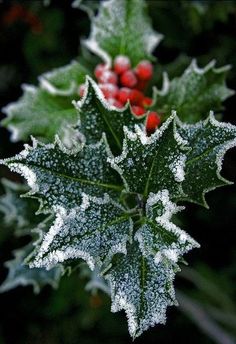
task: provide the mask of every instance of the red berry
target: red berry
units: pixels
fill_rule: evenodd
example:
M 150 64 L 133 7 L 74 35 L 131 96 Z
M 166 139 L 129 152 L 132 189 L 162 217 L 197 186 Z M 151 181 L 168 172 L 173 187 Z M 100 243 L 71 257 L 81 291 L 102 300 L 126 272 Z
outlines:
M 114 63 L 114 69 L 117 74 L 121 74 L 130 69 L 131 67 L 130 61 L 128 57 L 123 55 L 119 55 L 115 58 Z
M 138 78 L 138 79 L 143 80 L 150 80 L 153 74 L 153 68 L 152 64 L 148 61 L 147 60 L 143 60 L 137 65 L 135 71 Z
M 109 83 L 105 83 L 103 84 L 98 84 L 99 87 L 103 93 L 105 98 L 115 98 L 117 95 L 119 91 L 118 87 L 114 84 Z
M 144 114 L 145 113 L 145 109 L 144 108 L 140 106 L 135 106 L 135 105 L 131 107 L 132 111 L 136 116 L 140 116 Z
M 130 95 L 130 101 L 132 105 L 142 105 L 142 102 L 144 97 L 143 93 L 136 89 L 132 89 Z
M 100 77 L 105 70 L 107 70 L 106 66 L 103 64 L 98 64 L 95 69 L 94 72 L 95 75 L 97 79 L 100 78 Z
M 147 80 L 139 80 L 138 78 L 138 81 L 135 87 L 137 87 L 135 88 L 141 91 L 144 91 L 146 89 L 148 82 Z
M 144 97 L 143 102 L 142 101 L 143 106 L 146 106 L 147 107 L 151 105 L 153 101 L 152 98 L 148 97 Z
M 109 104 L 118 108 L 122 108 L 123 106 L 123 105 L 119 100 L 112 98 L 110 98 L 107 100 Z
M 79 94 L 82 98 L 83 97 L 85 90 L 86 85 L 85 84 L 81 84 L 79 87 Z
M 125 72 L 121 75 L 120 83 L 121 81 L 122 86 L 129 87 L 127 88 L 132 88 L 136 85 L 137 81 L 137 79 L 133 71 L 129 70 Z
M 131 89 L 126 87 L 121 87 L 123 88 L 120 88 L 118 95 L 118 100 L 122 103 L 124 104 L 130 99 Z
M 161 121 L 160 117 L 157 113 L 157 112 L 152 111 L 154 112 L 150 112 L 148 115 L 146 123 L 146 131 L 149 135 L 155 132 L 156 128 L 160 125 Z
M 118 80 L 118 79 L 117 75 L 113 72 L 109 70 L 104 70 L 100 76 L 99 79 L 98 77 L 100 83 L 108 83 L 117 84 Z

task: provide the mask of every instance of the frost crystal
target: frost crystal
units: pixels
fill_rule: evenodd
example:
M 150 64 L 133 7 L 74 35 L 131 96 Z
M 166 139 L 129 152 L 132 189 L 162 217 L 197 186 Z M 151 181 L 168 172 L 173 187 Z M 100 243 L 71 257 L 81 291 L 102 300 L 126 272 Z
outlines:
M 205 68 L 199 68 L 195 60 L 194 59 L 190 65 L 180 77 L 175 78 L 169 82 L 167 76 L 164 77 L 163 88 L 161 91 L 154 89 L 154 95 L 155 103 L 153 107 L 157 112 L 170 113 L 173 109 L 177 111 L 181 119 L 187 122 L 193 123 L 206 117 L 207 113 L 211 110 L 217 111 L 222 109 L 221 103 L 235 93 L 225 85 L 225 76 L 229 69 L 229 66 L 225 66 L 220 68 L 215 68 L 215 61 L 210 62 Z
M 55 143 L 46 145 L 39 143 L 34 147 L 26 147 L 24 151 L 14 158 L 9 158 L 4 161 L 11 169 L 24 175 L 32 189 L 32 193 L 41 200 L 41 209 L 47 210 L 54 206 L 61 206 L 67 209 L 78 206 L 82 198 L 82 194 L 86 193 L 93 196 L 103 196 L 104 192 L 114 195 L 122 189 L 119 185 L 119 178 L 107 163 L 107 159 L 110 153 L 107 147 L 105 136 L 95 145 L 77 147 L 77 151 L 65 148 L 61 142 L 57 139 Z
M 165 124 L 151 136 L 147 137 L 143 131 L 137 127 L 134 133 L 125 128 L 125 137 L 123 145 L 123 151 L 121 155 L 109 160 L 112 166 L 122 177 L 126 186 L 127 190 L 148 196 L 149 192 L 157 192 L 165 188 L 169 190 L 172 197 L 181 193 L 181 183 L 184 178 L 184 166 L 186 149 L 183 144 L 183 140 L 177 139 L 174 119 L 175 113 L 165 123 Z
M 118 252 L 122 253 L 126 253 L 126 243 L 130 238 L 132 231 L 132 223 L 128 215 L 126 215 L 123 208 L 114 202 L 108 197 L 102 199 L 92 198 L 83 194 L 83 202 L 80 208 L 75 208 L 69 211 L 62 208 L 55 209 L 57 216 L 55 223 L 44 237 L 41 245 L 37 252 L 34 260 L 31 264 L 31 267 L 45 267 L 48 269 L 60 262 L 63 262 L 69 259 L 81 258 L 84 259 L 93 271 L 95 265 L 101 266 L 104 261 L 109 261 L 114 254 Z
M 179 257 L 193 248 L 199 246 L 188 234 L 176 226 L 174 223 L 170 222 L 172 216 L 183 209 L 183 207 L 178 207 L 170 201 L 169 193 L 168 190 L 163 190 L 155 194 L 150 194 L 146 206 L 146 216 L 140 229 L 136 233 L 134 238 L 138 240 L 142 253 L 147 257 L 154 256 L 154 259 L 157 265 L 164 259 L 172 260 L 174 263 L 178 261 Z
M 175 295 L 173 285 L 174 275 L 178 268 L 164 261 L 159 263 L 158 268 L 155 264 L 152 258 L 143 257 L 137 245 L 133 244 L 127 251 L 127 255 L 121 255 L 117 258 L 105 277 L 109 280 L 111 287 L 111 291 L 112 305 L 111 310 L 114 312 L 124 309 L 128 319 L 128 324 L 130 335 L 134 338 L 138 336 L 144 331 L 158 323 L 164 324 L 166 320 L 166 307 L 172 305 L 176 305 Z
M 220 174 L 222 167 L 223 158 L 227 150 L 228 150 L 236 145 L 236 127 L 230 124 L 218 122 L 214 117 L 213 113 L 211 112 L 209 117 L 204 121 L 199 122 L 194 125 L 190 125 L 179 122 L 178 132 L 188 143 L 191 148 L 188 153 L 185 163 L 185 178 L 182 185 L 184 195 L 180 199 L 191 201 L 206 206 L 205 194 L 209 191 L 214 189 L 217 187 L 229 184 L 231 183 L 224 178 Z
M 104 60 L 109 65 L 111 65 L 111 60 L 120 54 L 129 56 L 134 66 L 143 59 L 151 58 L 151 53 L 162 38 L 162 35 L 153 31 L 150 25 L 150 22 L 146 14 L 146 3 L 142 0 L 110 0 L 102 2 L 97 17 L 93 18 L 91 33 L 89 39 L 84 41 L 85 45 Z
M 132 114 L 128 105 L 122 109 L 117 109 L 111 106 L 105 99 L 101 91 L 95 82 L 89 77 L 87 77 L 86 82 L 87 87 L 84 95 L 81 101 L 74 103 L 79 113 L 79 121 L 78 125 L 79 129 L 86 139 L 86 143 L 96 143 L 101 137 L 104 132 L 106 133 L 107 139 L 111 149 L 117 148 L 114 150 L 121 149 L 122 145 L 123 131 L 123 126 L 132 127 L 138 120 Z

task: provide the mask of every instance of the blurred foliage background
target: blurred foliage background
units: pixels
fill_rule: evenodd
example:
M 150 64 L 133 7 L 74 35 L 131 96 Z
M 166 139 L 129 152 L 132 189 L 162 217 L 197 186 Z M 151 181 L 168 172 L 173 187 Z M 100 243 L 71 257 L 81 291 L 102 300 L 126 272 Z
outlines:
M 201 244 L 201 248 L 192 252 L 186 258 L 190 267 L 185 267 L 176 279 L 176 284 L 180 307 L 168 309 L 167 325 L 156 326 L 136 340 L 136 344 L 149 343 L 214 343 L 230 344 L 236 342 L 236 192 L 235 185 L 213 191 L 207 197 L 211 210 L 204 209 L 190 204 L 179 220 L 184 228 Z M 111 314 L 109 297 L 100 291 L 92 293 L 84 289 L 89 277 L 76 271 L 69 277 L 63 277 L 59 287 L 56 291 L 46 286 L 39 295 L 33 294 L 32 287 L 20 287 L 0 295 L 0 344 L 54 344 L 131 343 L 127 330 L 124 314 Z M 20 84 L 25 83 L 36 83 L 38 75 L 53 68 L 66 64 L 81 51 L 79 39 L 88 35 L 90 28 L 88 14 L 78 9 L 73 9 L 69 0 L 51 1 L 29 0 L 9 1 L 0 1 L 0 107 L 15 100 L 21 95 Z M 236 90 L 236 1 L 163 1 L 147 1 L 154 28 L 166 36 L 156 50 L 157 64 L 155 74 L 155 82 L 160 85 L 163 70 L 167 70 L 170 77 L 177 76 L 181 74 L 194 56 L 202 67 L 212 59 L 217 59 L 217 66 L 231 64 L 232 68 L 228 76 L 228 86 Z M 27 243 L 27 237 L 13 237 L 13 226 L 5 226 L 1 218 L 0 237 L 0 263 L 12 258 L 12 251 Z M 0 128 L 0 158 L 11 156 L 21 150 L 22 143 L 13 144 L 9 140 L 9 134 L 6 129 Z M 223 176 L 235 182 L 236 168 L 236 154 L 230 150 L 224 161 Z M 236 96 L 225 101 L 224 120 L 236 124 Z M 1 165 L 0 176 L 14 180 L 14 176 Z M 0 281 L 3 281 L 7 273 L 6 268 L 1 264 L 0 273 Z M 96 7 L 98 1 L 90 0 L 86 2 Z

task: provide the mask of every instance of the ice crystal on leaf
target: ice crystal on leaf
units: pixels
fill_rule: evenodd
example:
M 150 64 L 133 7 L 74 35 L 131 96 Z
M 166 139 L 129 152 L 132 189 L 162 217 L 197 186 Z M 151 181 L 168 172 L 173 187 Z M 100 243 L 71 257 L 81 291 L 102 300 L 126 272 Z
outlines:
M 49 268 L 59 262 L 63 262 L 69 259 L 81 258 L 85 260 L 91 269 L 94 269 L 95 265 L 101 266 L 104 260 L 108 260 L 116 253 L 126 253 L 126 241 L 131 238 L 132 228 L 132 222 L 123 208 L 114 202 L 106 195 L 104 199 L 94 198 L 90 198 L 85 194 L 80 208 L 75 208 L 67 212 L 65 209 L 56 209 L 57 217 L 55 222 L 43 239 L 42 243 L 32 264 L 31 267 L 44 267 Z
M 168 190 L 163 190 L 155 194 L 150 194 L 146 204 L 146 213 L 142 220 L 142 226 L 136 231 L 135 237 L 139 242 L 140 248 L 144 256 L 148 257 L 153 256 L 156 264 L 158 264 L 164 259 L 169 259 L 170 261 L 177 262 L 182 255 L 190 250 L 194 247 L 200 246 L 185 232 L 179 228 L 173 223 L 171 221 L 172 216 L 185 208 L 179 207 L 170 201 Z
M 90 73 L 77 62 L 75 60 L 67 66 L 53 70 L 52 72 L 46 73 L 39 77 L 40 82 L 38 87 L 30 85 L 23 85 L 23 95 L 19 100 L 4 107 L 3 111 L 7 116 L 2 122 L 12 133 L 11 137 L 12 141 L 27 140 L 32 135 L 43 140 L 48 141 L 53 140 L 55 134 L 61 133 L 63 127 L 69 123 L 74 125 L 77 121 L 77 114 L 71 103 L 74 99 L 79 98 L 78 93 L 79 85 L 84 82 L 85 75 Z
M 212 113 L 207 120 L 191 125 L 181 123 L 174 111 L 172 115 L 152 136 L 147 136 L 144 130 L 135 124 L 134 130 L 124 127 L 123 149 L 119 156 L 113 156 L 108 146 L 105 133 L 97 144 L 83 144 L 71 149 L 66 148 L 57 137 L 54 144 L 42 144 L 33 139 L 33 147 L 26 145 L 25 150 L 15 157 L 2 161 L 14 171 L 22 173 L 26 178 L 32 190 L 30 194 L 41 200 L 41 211 L 56 213 L 56 219 L 29 259 L 30 267 L 45 267 L 49 269 L 60 263 L 65 264 L 73 259 L 84 259 L 92 270 L 97 267 L 102 268 L 111 285 L 112 311 L 125 310 L 128 317 L 130 335 L 136 337 L 150 326 L 159 323 L 164 323 L 167 306 L 175 303 L 174 298 L 173 283 L 174 275 L 178 268 L 177 264 L 183 255 L 193 248 L 200 246 L 191 237 L 172 222 L 172 216 L 182 210 L 176 203 L 180 201 L 193 201 L 205 205 L 204 194 L 212 188 L 228 183 L 220 175 L 223 157 L 226 151 L 236 144 L 236 129 L 233 125 L 217 122 Z M 133 196 L 136 204 L 129 205 L 128 196 Z M 97 102 L 102 103 L 96 91 L 94 97 L 98 97 Z M 112 111 L 105 106 L 104 111 Z
M 0 286 L 0 292 L 5 292 L 19 286 L 25 286 L 32 285 L 33 287 L 34 293 L 39 293 L 42 287 L 49 284 L 54 288 L 57 288 L 61 276 L 62 270 L 61 266 L 55 267 L 49 271 L 47 271 L 44 269 L 31 268 L 24 263 L 25 258 L 29 255 L 33 248 L 31 244 L 28 245 L 13 252 L 15 256 L 12 260 L 7 261 L 4 265 L 9 269 L 8 275 L 4 281 Z
M 185 209 L 177 203 L 182 201 L 195 202 L 206 206 L 205 194 L 215 188 L 230 183 L 221 176 L 223 158 L 227 150 L 236 145 L 236 127 L 216 121 L 212 112 L 208 118 L 195 124 L 182 123 L 177 117 L 176 110 L 182 121 L 195 122 L 205 117 L 210 109 L 221 110 L 221 102 L 233 93 L 225 86 L 225 75 L 228 67 L 214 68 L 214 61 L 201 70 L 194 60 L 181 77 L 173 79 L 170 83 L 165 73 L 163 90 L 155 90 L 155 101 L 151 103 L 151 112 L 157 111 L 156 120 L 163 124 L 149 137 L 144 128 L 146 115 L 143 110 L 140 117 L 133 115 L 129 104 L 119 109 L 107 102 L 98 86 L 88 75 L 84 94 L 80 100 L 78 94 L 78 86 L 85 81 L 85 75 L 93 74 L 88 71 L 76 61 L 39 77 L 39 87 L 24 86 L 24 95 L 18 102 L 11 104 L 4 109 L 7 116 L 3 123 L 12 131 L 12 140 L 28 139 L 29 135 L 51 142 L 56 134 L 64 133 L 64 142 L 56 136 L 54 144 L 41 143 L 34 138 L 32 146 L 26 145 L 24 151 L 12 158 L 0 161 L 15 172 L 22 173 L 31 189 L 27 195 L 40 201 L 39 213 L 49 214 L 45 221 L 36 223 L 40 238 L 36 241 L 34 251 L 25 259 L 26 251 L 8 264 L 11 269 L 2 290 L 21 283 L 33 283 L 37 292 L 38 284 L 36 285 L 32 281 L 37 279 L 36 271 L 39 271 L 40 283 L 51 282 L 50 276 L 53 275 L 53 283 L 57 280 L 59 266 L 68 267 L 73 262 L 84 260 L 96 275 L 99 271 L 111 285 L 112 311 L 125 310 L 128 318 L 129 332 L 134 339 L 154 324 L 165 323 L 167 306 L 176 304 L 173 281 L 183 254 L 200 245 L 173 222 L 172 216 Z M 90 38 L 84 41 L 85 45 L 108 64 L 104 68 L 112 67 L 112 64 L 117 55 L 126 55 L 130 59 L 134 74 L 136 66 L 141 60 L 152 60 L 151 53 L 162 36 L 153 31 L 146 13 L 146 3 L 143 0 L 110 0 L 101 2 L 99 13 L 95 18 L 90 11 L 93 20 Z M 14 215 L 17 214 L 19 225 L 27 227 L 26 219 L 19 217 L 14 207 L 10 208 L 7 197 L 0 197 L 0 210 L 6 212 L 9 208 Z M 25 204 L 19 203 L 23 216 L 26 212 Z M 27 261 L 32 268 L 22 266 L 20 262 Z M 101 280 L 94 285 L 101 285 Z
M 140 128 L 136 127 L 136 132 L 132 132 L 125 128 L 125 137 L 123 145 L 123 150 L 121 155 L 110 160 L 111 166 L 121 174 L 128 191 L 143 194 L 147 197 L 150 192 L 155 193 L 163 189 L 168 189 L 172 197 L 176 196 L 182 193 L 179 179 L 184 179 L 184 155 L 188 149 L 185 145 L 185 141 L 179 136 L 175 134 L 175 113 L 163 124 L 160 130 L 158 130 L 148 138 Z M 180 172 L 182 173 L 180 178 Z
M 226 66 L 219 68 L 215 67 L 215 61 L 211 62 L 203 68 L 198 68 L 196 60 L 193 60 L 190 65 L 180 77 L 177 77 L 170 81 L 168 81 L 166 73 L 163 84 L 163 90 L 154 89 L 154 92 L 156 100 L 156 104 L 152 107 L 159 112 L 163 113 L 166 117 L 170 115 L 171 110 L 176 110 L 180 117 L 180 119 L 190 123 L 193 123 L 205 118 L 206 114 L 211 110 L 218 111 L 222 110 L 222 102 L 233 94 L 235 92 L 227 87 L 225 81 L 226 75 L 230 68 L 230 66 Z
M 103 132 L 105 132 L 110 146 L 116 150 L 122 148 L 123 126 L 132 126 L 138 121 L 131 112 L 128 105 L 122 109 L 115 108 L 106 101 L 101 91 L 94 81 L 91 78 L 87 77 L 85 93 L 81 101 L 78 101 L 75 105 L 78 110 L 79 116 L 79 120 L 78 127 L 80 131 L 85 137 L 87 143 L 96 143 L 101 137 Z
M 153 59 L 151 53 L 162 38 L 162 35 L 157 33 L 151 28 L 150 21 L 146 13 L 146 3 L 142 0 L 109 0 L 101 3 L 100 9 L 98 15 L 93 20 L 90 37 L 86 40 L 84 42 L 89 49 L 100 57 L 110 65 L 112 59 L 121 54 L 129 56 L 134 67 L 140 60 L 147 59 Z
M 125 310 L 127 316 L 130 335 L 134 338 L 138 336 L 149 327 L 159 323 L 163 324 L 166 320 L 166 306 L 177 305 L 173 284 L 174 276 L 178 269 L 176 266 L 167 261 L 163 261 L 156 265 L 152 257 L 144 257 L 139 249 L 137 244 L 133 244 L 127 251 L 127 255 L 120 255 L 114 258 L 113 264 L 111 268 L 107 273 L 105 277 L 109 280 L 111 287 L 111 295 L 112 303 L 111 310 L 114 312 Z
M 55 144 L 44 144 L 34 141 L 33 147 L 26 145 L 25 150 L 15 157 L 4 160 L 12 171 L 18 172 L 24 176 L 32 190 L 31 194 L 40 199 L 41 203 L 41 210 L 48 211 L 54 206 L 60 206 L 66 209 L 70 209 L 79 205 L 82 200 L 82 194 L 86 193 L 92 196 L 103 196 L 104 192 L 114 195 L 123 188 L 118 185 L 119 177 L 113 169 L 107 163 L 107 159 L 109 155 L 109 150 L 104 136 L 97 144 L 93 145 L 79 146 L 77 150 L 67 150 L 57 137 Z
M 225 153 L 231 148 L 235 147 L 236 143 L 236 127 L 228 123 L 223 123 L 216 120 L 212 112 L 211 112 L 208 118 L 193 125 L 181 123 L 178 124 L 178 132 L 188 143 L 191 148 L 187 155 L 187 159 L 185 163 L 185 180 L 183 180 L 182 185 L 184 195 L 182 199 L 194 202 L 204 206 L 207 206 L 205 199 L 205 194 L 209 191 L 221 186 L 232 184 L 220 175 L 222 164 Z

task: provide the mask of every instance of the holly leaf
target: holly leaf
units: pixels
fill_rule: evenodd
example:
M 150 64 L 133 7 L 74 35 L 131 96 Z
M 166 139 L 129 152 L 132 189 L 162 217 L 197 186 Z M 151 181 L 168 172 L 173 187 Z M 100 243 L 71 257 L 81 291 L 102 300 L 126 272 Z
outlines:
M 179 122 L 178 127 L 178 131 L 182 138 L 187 141 L 189 146 L 192 147 L 188 152 L 185 164 L 185 178 L 182 183 L 183 194 L 180 198 L 180 200 L 185 200 L 199 204 L 208 207 L 205 198 L 206 193 L 218 187 L 231 184 L 231 182 L 222 177 L 221 172 L 224 155 L 229 149 L 235 147 L 236 143 L 236 127 L 230 124 L 217 121 L 212 112 L 206 120 L 193 124 L 186 124 Z
M 135 133 L 125 129 L 125 136 L 122 154 L 114 158 L 109 159 L 111 166 L 122 176 L 127 191 L 141 194 L 145 199 L 150 192 L 156 193 L 164 189 L 168 190 L 171 200 L 178 201 L 185 201 L 194 202 L 206 207 L 205 194 L 216 187 L 231 184 L 220 175 L 223 159 L 226 151 L 236 145 L 236 127 L 230 124 L 218 122 L 214 117 L 213 113 L 204 121 L 192 125 L 184 124 L 177 120 L 178 124 L 178 129 L 176 129 L 176 115 L 174 111 L 172 115 L 162 126 L 162 127 L 149 137 L 137 127 Z
M 219 111 L 223 109 L 222 102 L 235 93 L 226 86 L 225 79 L 230 66 L 226 66 L 219 68 L 215 68 L 215 61 L 210 62 L 205 68 L 199 68 L 197 65 L 196 60 L 193 60 L 189 67 L 185 71 L 182 76 L 175 78 L 169 83 L 166 73 L 164 78 L 163 89 L 160 91 L 156 89 L 154 91 L 155 102 L 154 108 L 157 112 L 162 113 L 165 118 L 171 114 L 171 110 L 176 110 L 179 115 L 180 119 L 189 123 L 194 123 L 205 118 L 206 115 L 210 110 Z
M 130 239 L 132 231 L 132 222 L 129 215 L 125 211 L 119 204 L 114 202 L 107 196 L 103 198 L 94 198 L 84 195 L 82 204 L 80 208 L 74 208 L 68 211 L 63 208 L 58 208 L 56 221 L 44 238 L 34 257 L 30 264 L 31 267 L 45 267 L 48 269 L 56 265 L 70 259 L 84 259 L 92 270 L 97 266 L 101 266 L 105 261 L 109 261 L 112 256 L 116 253 L 126 253 L 126 242 Z
M 125 310 L 127 316 L 129 332 L 134 339 L 151 326 L 159 323 L 162 324 L 166 322 L 166 306 L 177 305 L 173 284 L 175 274 L 179 269 L 168 261 L 161 261 L 157 267 L 153 259 L 144 257 L 141 252 L 137 244 L 134 244 L 127 249 L 127 255 L 120 255 L 114 258 L 113 265 L 108 271 L 105 277 L 109 282 L 111 286 L 111 297 L 112 301 L 111 312 L 117 312 L 121 310 Z
M 33 287 L 34 293 L 39 293 L 43 286 L 47 285 L 51 285 L 53 288 L 57 288 L 59 283 L 62 272 L 62 268 L 58 266 L 48 271 L 44 269 L 36 269 L 38 268 L 31 269 L 24 261 L 25 259 L 33 249 L 32 243 L 28 245 L 15 251 L 14 252 L 14 259 L 7 261 L 4 265 L 9 269 L 8 274 L 6 278 L 0 286 L 0 292 L 2 293 L 10 290 L 15 288 L 19 286 L 25 286 L 32 285 Z
M 174 114 L 150 137 L 136 125 L 135 132 L 125 127 L 123 150 L 120 156 L 114 157 L 109 150 L 104 134 L 99 143 L 88 145 L 84 144 L 79 148 L 71 150 L 65 148 L 58 138 L 54 144 L 46 145 L 34 141 L 33 147 L 26 146 L 24 151 L 15 157 L 2 161 L 13 170 L 23 174 L 31 187 L 31 194 L 41 199 L 41 211 L 55 212 L 57 217 L 54 223 L 43 237 L 42 241 L 31 257 L 30 266 L 51 268 L 59 263 L 68 264 L 73 260 L 82 259 L 86 261 L 91 269 L 99 268 L 105 275 L 111 285 L 112 305 L 113 312 L 123 309 L 127 312 L 130 334 L 134 337 L 140 335 L 143 331 L 157 323 L 164 323 L 167 305 L 175 304 L 173 284 L 174 276 L 178 269 L 177 264 L 181 259 L 182 255 L 198 245 L 190 236 L 175 225 L 170 218 L 184 208 L 175 205 L 177 201 L 187 200 L 192 201 L 191 193 L 198 195 L 199 190 L 198 185 L 209 182 L 210 187 L 215 187 L 214 181 L 206 179 L 214 172 L 219 178 L 223 154 L 236 143 L 236 130 L 234 126 L 217 122 L 211 114 L 209 120 L 193 125 L 182 124 Z M 126 207 L 121 206 L 122 201 L 127 203 Z M 128 201 L 127 195 L 132 198 L 132 203 Z M 189 181 L 196 175 L 194 182 Z
M 2 122 L 3 126 L 8 128 L 11 132 L 11 141 L 27 140 L 32 135 L 45 141 L 51 141 L 57 133 L 63 134 L 63 128 L 69 124 L 75 124 L 77 121 L 77 113 L 72 104 L 72 100 L 79 99 L 78 92 L 79 85 L 85 80 L 85 76 L 89 72 L 84 68 L 78 62 L 74 61 L 68 66 L 54 70 L 39 77 L 40 85 L 37 87 L 30 85 L 23 85 L 23 95 L 17 102 L 11 103 L 1 110 L 8 116 Z
M 141 0 L 109 0 L 101 3 L 98 15 L 94 18 L 92 18 L 92 25 L 90 37 L 83 43 L 93 52 L 99 56 L 109 64 L 111 64 L 111 59 L 114 59 L 116 56 L 121 54 L 129 56 L 134 67 L 142 59 L 153 59 L 151 53 L 162 38 L 162 36 L 154 31 L 151 27 L 150 21 L 147 15 L 147 10 L 145 1 Z
M 121 192 L 122 188 L 118 183 L 120 182 L 118 174 L 107 164 L 107 159 L 110 155 L 109 149 L 104 135 L 100 141 L 94 145 L 82 145 L 73 150 L 66 149 L 57 136 L 54 144 L 43 144 L 33 139 L 33 146 L 25 145 L 25 149 L 18 155 L 12 158 L 6 159 L 3 161 L 13 172 L 17 172 L 23 175 L 31 188 L 29 195 L 33 196 L 39 199 L 41 203 L 39 211 L 50 212 L 52 207 L 56 206 L 60 206 L 66 209 L 70 209 L 79 206 L 83 193 L 93 196 L 102 196 L 106 193 L 115 196 L 117 192 Z
M 30 234 L 33 229 L 44 219 L 44 215 L 36 216 L 35 214 L 37 210 L 38 206 L 38 202 L 32 199 L 24 197 L 19 197 L 29 191 L 29 187 L 23 184 L 16 183 L 6 179 L 1 180 L 4 190 L 4 194 L 0 196 L 0 211 L 3 215 L 3 221 L 7 227 L 14 227 L 14 231 L 16 235 L 20 236 Z
M 54 95 L 65 96 L 65 97 L 69 96 L 73 96 L 78 94 L 78 86 L 85 82 L 85 76 L 90 74 L 89 70 L 76 61 L 72 61 L 70 64 L 53 70 L 49 72 L 45 73 L 39 77 L 40 86 L 51 94 Z
M 126 128 L 123 130 L 125 135 L 122 154 L 114 158 L 109 159 L 111 165 L 121 176 L 128 191 L 140 194 L 147 198 L 150 192 L 156 193 L 163 189 L 168 189 L 172 196 L 182 194 L 181 183 L 184 178 L 184 169 L 186 157 L 186 150 L 190 149 L 186 146 L 186 142 L 178 134 L 175 127 L 174 114 L 163 124 L 161 128 L 148 138 L 145 132 L 136 126 L 134 133 Z
M 96 143 L 105 131 L 107 138 L 110 147 L 116 150 L 121 150 L 124 135 L 123 130 L 123 126 L 133 127 L 132 126 L 139 121 L 132 113 L 128 105 L 122 109 L 118 109 L 108 104 L 96 83 L 89 77 L 86 78 L 86 90 L 82 100 L 74 104 L 78 110 L 79 116 L 78 128 L 85 137 L 87 143 Z
M 163 190 L 155 194 L 150 193 L 149 197 L 146 203 L 145 217 L 143 216 L 140 228 L 135 232 L 135 238 L 138 242 L 143 255 L 148 258 L 152 256 L 156 264 L 163 260 L 169 260 L 175 263 L 187 252 L 195 247 L 199 247 L 199 244 L 194 240 L 184 231 L 175 225 L 171 220 L 172 216 L 183 210 L 185 207 L 178 207 L 175 203 L 171 202 L 168 190 Z

